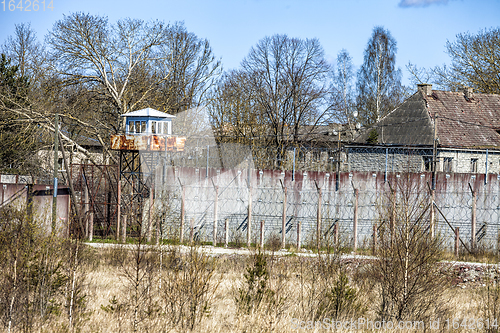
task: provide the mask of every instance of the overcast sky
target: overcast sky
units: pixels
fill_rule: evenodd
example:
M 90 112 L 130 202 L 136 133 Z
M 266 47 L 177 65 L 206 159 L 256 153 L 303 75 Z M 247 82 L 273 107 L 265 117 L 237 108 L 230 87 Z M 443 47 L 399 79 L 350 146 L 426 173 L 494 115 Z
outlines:
M 129 17 L 147 20 L 158 19 L 167 22 L 184 21 L 186 28 L 200 37 L 208 39 L 216 56 L 221 58 L 225 69 L 237 68 L 252 46 L 264 37 L 276 34 L 286 34 L 290 37 L 307 38 L 319 38 L 328 60 L 334 62 L 339 51 L 344 48 L 352 55 L 354 66 L 359 67 L 363 61 L 363 53 L 374 27 L 379 25 L 389 30 L 398 43 L 397 66 L 403 70 L 404 83 L 408 83 L 408 75 L 404 66 L 410 61 L 420 67 L 428 68 L 450 62 L 445 50 L 446 40 L 454 41 L 456 34 L 467 32 L 476 33 L 481 30 L 500 26 L 500 0 L 286 0 L 167 0 L 163 1 L 143 0 L 139 1 L 73 0 L 52 0 L 53 10 L 46 8 L 44 12 L 41 0 L 39 0 L 40 10 L 28 12 L 19 10 L 9 11 L 7 0 L 5 9 L 0 2 L 0 41 L 2 45 L 9 34 L 13 34 L 15 24 L 29 21 L 37 33 L 39 39 L 43 39 L 56 21 L 73 12 L 80 11 L 107 16 L 112 23 L 121 18 Z M 45 0 L 47 7 L 51 0 Z M 22 0 L 15 0 L 16 5 Z M 23 0 L 26 5 L 29 1 Z

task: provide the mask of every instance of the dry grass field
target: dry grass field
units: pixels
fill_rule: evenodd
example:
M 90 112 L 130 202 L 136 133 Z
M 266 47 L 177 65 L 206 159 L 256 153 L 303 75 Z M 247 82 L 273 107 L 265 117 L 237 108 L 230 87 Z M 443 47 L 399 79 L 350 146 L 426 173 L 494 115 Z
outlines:
M 76 269 L 75 280 L 79 301 L 74 301 L 71 328 L 69 324 L 68 296 L 61 298 L 61 309 L 35 321 L 33 331 L 48 332 L 292 332 L 354 331 L 345 326 L 336 328 L 333 323 L 366 320 L 366 324 L 357 326 L 355 331 L 393 331 L 390 325 L 376 329 L 377 321 L 397 322 L 396 316 L 384 317 L 382 311 L 384 299 L 373 260 L 342 259 L 336 254 L 307 257 L 293 255 L 283 256 L 268 254 L 208 256 L 200 253 L 195 246 L 188 254 L 180 254 L 174 246 L 164 251 L 137 245 L 132 250 L 118 247 L 104 249 L 80 248 L 81 261 Z M 425 293 L 422 286 L 418 286 L 423 293 L 410 302 L 401 312 L 406 329 L 396 331 L 423 331 L 420 326 L 407 329 L 410 321 L 423 321 L 428 332 L 432 321 L 439 319 L 439 331 L 453 331 L 453 319 L 458 330 L 468 331 L 479 324 L 478 319 L 493 318 L 491 311 L 500 304 L 498 298 L 488 308 L 487 297 L 498 297 L 496 279 L 490 279 L 484 273 L 465 283 L 457 270 L 442 266 L 438 279 L 442 279 L 442 289 L 431 295 Z M 425 305 L 423 313 L 414 305 L 420 302 Z M 463 318 L 469 318 L 468 327 L 463 325 Z M 370 320 L 375 326 L 367 327 Z M 20 328 L 10 331 L 24 331 Z
M 319 254 L 297 255 L 293 251 L 283 252 L 272 242 L 268 243 L 266 253 L 251 248 L 246 254 L 206 254 L 199 245 L 185 246 L 163 246 L 145 245 L 139 238 L 130 244 L 96 248 L 74 240 L 61 239 L 41 233 L 34 222 L 21 211 L 5 209 L 0 211 L 0 330 L 7 332 L 249 332 L 351 332 L 413 332 L 498 331 L 497 321 L 500 316 L 500 289 L 498 257 L 482 255 L 483 264 L 443 261 L 451 256 L 442 252 L 439 239 L 430 237 L 423 224 L 401 222 L 394 229 L 381 233 L 378 257 L 344 255 L 350 251 L 347 247 L 325 245 Z M 462 258 L 470 261 L 480 259 L 477 255 Z

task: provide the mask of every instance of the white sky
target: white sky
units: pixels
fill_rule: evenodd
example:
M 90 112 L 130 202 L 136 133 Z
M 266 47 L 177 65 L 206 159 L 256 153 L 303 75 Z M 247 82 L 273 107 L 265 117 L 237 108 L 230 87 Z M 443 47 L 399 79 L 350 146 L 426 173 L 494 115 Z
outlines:
M 123 0 L 119 1 L 91 0 L 80 1 L 72 0 L 52 0 L 54 10 L 42 10 L 43 4 L 39 1 L 40 10 L 28 12 L 18 9 L 10 12 L 8 6 L 9 0 L 5 0 L 5 6 L 0 2 L 0 43 L 4 43 L 5 39 L 14 32 L 14 24 L 29 21 L 41 40 L 56 21 L 75 11 L 83 11 L 107 16 L 112 23 L 121 18 L 159 19 L 167 22 L 184 21 L 187 30 L 209 40 L 216 56 L 222 59 L 224 69 L 237 68 L 252 46 L 264 37 L 279 33 L 298 38 L 319 38 L 328 60 L 334 62 L 339 51 L 344 48 L 351 54 L 356 69 L 363 63 L 363 53 L 374 26 L 380 25 L 389 30 L 398 43 L 397 64 L 403 71 L 403 83 L 408 84 L 408 74 L 404 67 L 410 61 L 420 67 L 429 68 L 449 62 L 449 58 L 445 51 L 446 40 L 453 41 L 458 33 L 470 32 L 475 34 L 480 30 L 500 26 L 500 0 L 286 0 L 171 0 L 159 1 L 147 0 L 135 1 Z M 24 5 L 28 4 L 29 0 L 22 0 Z M 14 0 L 17 6 L 21 0 Z M 51 0 L 45 0 L 47 6 Z

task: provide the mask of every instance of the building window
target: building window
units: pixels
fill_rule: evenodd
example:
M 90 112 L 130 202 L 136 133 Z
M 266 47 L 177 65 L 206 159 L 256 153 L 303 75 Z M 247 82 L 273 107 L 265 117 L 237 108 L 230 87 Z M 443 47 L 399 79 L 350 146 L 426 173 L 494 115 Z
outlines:
M 163 134 L 163 122 L 158 122 L 158 134 Z
M 140 123 L 140 128 L 138 128 L 138 133 L 145 133 L 146 131 L 146 121 L 139 121 L 141 122 L 136 122 L 136 128 L 139 127 L 138 124 L 139 125 Z
M 471 161 L 471 173 L 477 173 L 478 171 L 478 159 L 476 158 L 472 158 Z
M 422 171 L 428 172 L 432 171 L 432 156 L 424 156 L 423 158 L 424 170 Z
M 134 133 L 135 131 L 135 127 L 134 129 L 135 124 L 134 121 L 130 121 L 128 125 L 128 132 L 130 133 Z
M 156 134 L 157 133 L 156 129 L 157 123 L 156 121 L 152 121 L 151 124 L 151 132 L 152 134 Z
M 318 162 L 320 161 L 321 156 L 321 152 L 319 151 L 313 151 L 313 161 Z
M 453 170 L 452 164 L 453 158 L 451 157 L 445 157 L 443 161 L 443 171 L 446 172 L 450 173 L 454 171 Z
M 301 149 L 298 154 L 298 162 L 305 162 L 306 160 L 306 155 Z

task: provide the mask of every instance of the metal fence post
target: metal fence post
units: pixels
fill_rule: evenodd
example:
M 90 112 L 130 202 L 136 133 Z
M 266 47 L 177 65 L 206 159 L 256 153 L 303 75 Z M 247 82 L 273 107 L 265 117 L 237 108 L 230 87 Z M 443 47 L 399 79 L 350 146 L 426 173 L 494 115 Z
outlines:
M 456 227 L 455 230 L 455 238 L 454 251 L 455 257 L 458 257 L 459 253 L 459 239 L 460 241 L 459 234 L 459 227 Z
M 377 225 L 376 222 L 373 226 L 373 237 L 372 250 L 372 254 L 375 255 L 376 255 L 377 249 Z

